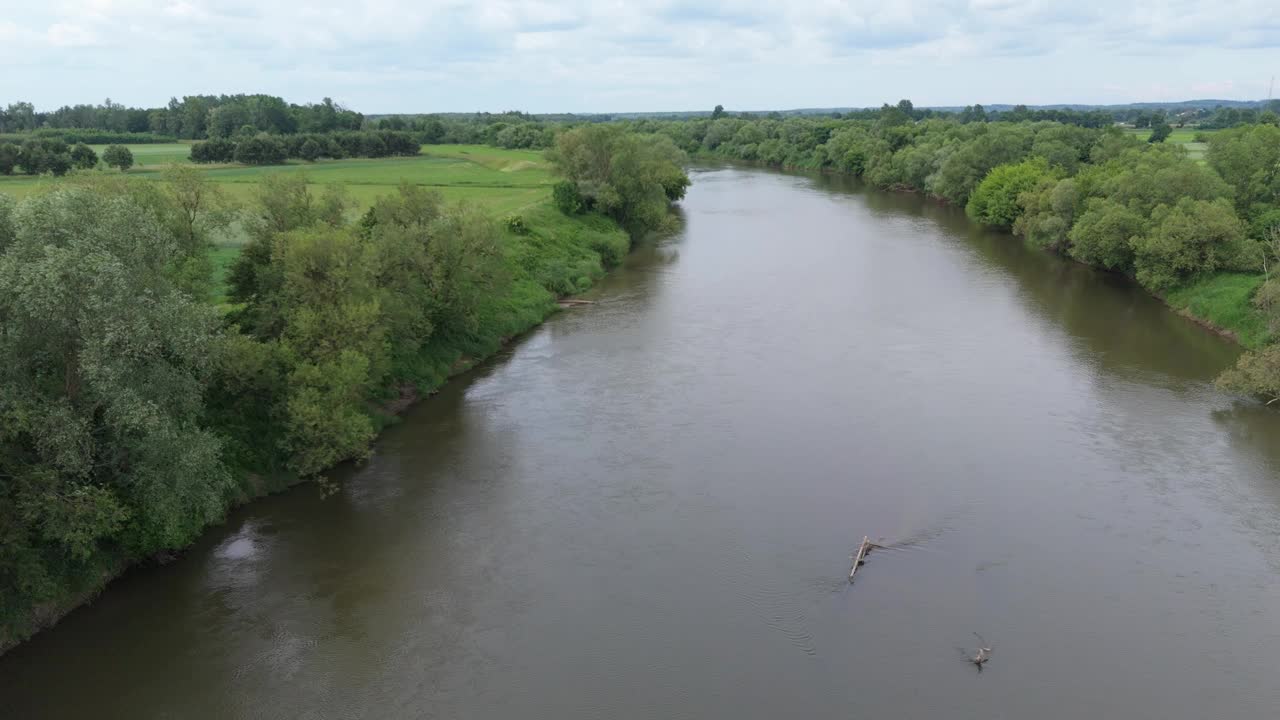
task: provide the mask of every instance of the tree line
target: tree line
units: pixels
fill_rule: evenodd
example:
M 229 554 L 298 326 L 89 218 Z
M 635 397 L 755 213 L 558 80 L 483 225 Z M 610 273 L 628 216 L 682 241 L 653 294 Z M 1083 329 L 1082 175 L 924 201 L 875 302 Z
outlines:
M 185 546 L 232 504 L 298 479 L 315 478 L 340 461 L 363 458 L 394 402 L 435 388 L 469 358 L 481 358 L 546 316 L 559 295 L 584 289 L 624 255 L 631 244 L 619 221 L 638 234 L 662 225 L 671 200 L 684 192 L 683 156 L 668 143 L 651 143 L 610 130 L 573 130 L 562 135 L 556 163 L 565 179 L 589 202 L 564 213 L 549 202 L 500 220 L 475 205 L 447 202 L 438 192 L 408 184 L 359 213 L 340 185 L 318 189 L 301 173 L 266 174 L 247 205 L 236 204 L 196 166 L 173 166 L 156 182 L 113 173 L 76 174 L 18 202 L 0 192 L 0 648 L 95 589 L 131 562 Z M 235 226 L 250 238 L 227 278 L 230 306 L 220 306 L 210 251 L 214 239 Z M 609 167 L 604 174 L 585 171 L 585 165 Z
M 252 131 L 274 134 L 317 133 L 361 129 L 364 123 L 364 115 L 345 108 L 326 97 L 320 103 L 290 104 L 279 97 L 260 94 L 240 95 L 196 95 L 172 98 L 166 106 L 151 108 L 132 108 L 107 100 L 98 105 L 83 104 L 63 107 L 47 112 L 39 112 L 30 102 L 13 102 L 0 109 L 0 133 L 32 132 L 42 129 L 71 129 L 133 134 L 146 133 L 182 139 L 199 139 L 228 137 L 250 127 Z
M 785 119 L 725 117 L 678 121 L 640 120 L 625 123 L 631 131 L 665 136 L 684 151 L 787 167 L 832 171 L 857 176 L 878 187 L 924 193 L 962 207 L 978 222 L 1010 229 L 1034 245 L 1128 277 L 1162 297 L 1226 273 L 1240 273 L 1250 291 L 1239 298 L 1238 314 L 1263 313 L 1274 335 L 1280 328 L 1280 279 L 1272 278 L 1280 264 L 1280 128 L 1273 122 L 1244 125 L 1210 134 L 1205 164 L 1192 159 L 1183 147 L 1162 143 L 1158 133 L 1147 142 L 1112 126 L 1097 128 L 1043 121 L 973 123 L 950 117 L 912 120 L 910 110 L 902 106 L 868 121 L 799 116 Z M 1280 344 L 1270 344 L 1245 354 L 1237 368 L 1220 378 L 1225 389 L 1280 399 Z
M 192 143 L 189 158 L 196 163 L 227 163 L 234 162 L 251 165 L 283 164 L 287 159 L 300 159 L 309 162 L 324 158 L 336 159 L 353 157 L 376 158 L 398 156 L 415 156 L 421 153 L 420 143 L 411 133 L 386 130 L 367 131 L 338 131 L 324 134 L 312 133 L 279 136 L 249 132 L 229 138 L 218 138 Z
M 5 176 L 17 173 L 32 175 L 51 174 L 55 176 L 61 176 L 72 170 L 88 170 L 99 166 L 99 155 L 85 143 L 69 144 L 60 138 L 30 138 L 19 143 L 0 141 L 0 174 Z M 133 152 L 123 145 L 111 145 L 104 149 L 101 160 L 104 165 L 124 171 L 134 164 Z

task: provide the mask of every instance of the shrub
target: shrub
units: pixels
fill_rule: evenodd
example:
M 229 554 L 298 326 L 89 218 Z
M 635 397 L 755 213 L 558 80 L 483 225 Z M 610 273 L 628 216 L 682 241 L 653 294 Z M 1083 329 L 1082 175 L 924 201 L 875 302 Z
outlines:
M 115 167 L 121 170 L 122 172 L 128 170 L 134 163 L 134 159 L 131 152 L 128 148 L 121 145 L 110 145 L 103 152 L 102 159 L 105 164 L 110 167 Z
M 974 219 L 985 224 L 1006 227 L 1012 226 L 1025 209 L 1019 199 L 1022 194 L 1034 189 L 1041 180 L 1052 175 L 1045 158 L 1035 157 L 1016 164 L 1007 164 L 996 167 L 980 182 L 971 195 L 965 211 Z
M 530 231 L 521 214 L 507 216 L 504 221 L 505 227 L 511 232 L 518 235 L 527 235 Z
M 89 146 L 83 143 L 77 143 L 70 151 L 70 159 L 73 166 L 79 169 L 90 169 L 96 166 L 98 161 L 98 156 Z
M 285 150 L 282 143 L 278 139 L 263 135 L 259 135 L 236 143 L 235 156 L 235 162 L 251 165 L 274 165 L 283 164 L 286 159 Z
M 586 210 L 586 202 L 574 182 L 566 180 L 556 183 L 553 189 L 553 200 L 557 208 L 566 215 L 578 214 Z
M 233 161 L 236 149 L 236 142 L 219 138 L 195 143 L 191 146 L 190 157 L 191 161 L 197 163 L 228 163 Z

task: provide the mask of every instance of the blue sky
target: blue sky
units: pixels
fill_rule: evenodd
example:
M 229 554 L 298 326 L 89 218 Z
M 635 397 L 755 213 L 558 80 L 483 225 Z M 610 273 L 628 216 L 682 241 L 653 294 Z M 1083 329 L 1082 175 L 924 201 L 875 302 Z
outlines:
M 274 2 L 267 0 L 3 0 L 0 15 L 0 104 L 27 99 L 42 109 L 108 98 L 131 105 L 161 105 L 173 94 L 263 92 L 300 102 L 327 96 L 366 113 L 521 109 L 534 112 L 704 109 L 719 103 L 731 109 L 863 106 L 909 97 L 918 105 L 1081 102 L 1108 103 L 1204 98 L 1257 99 L 1267 97 L 1269 79 L 1280 72 L 1280 0 L 1053 2 L 1038 0 L 802 0 L 719 3 L 690 0 L 621 1 L 397 0 Z

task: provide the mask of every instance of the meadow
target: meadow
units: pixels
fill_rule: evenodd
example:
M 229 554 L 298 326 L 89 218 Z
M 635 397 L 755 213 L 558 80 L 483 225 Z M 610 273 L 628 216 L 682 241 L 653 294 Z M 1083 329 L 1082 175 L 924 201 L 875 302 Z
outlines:
M 1211 135 L 1216 130 L 1208 130 L 1192 127 L 1174 128 L 1166 142 L 1183 146 L 1188 152 L 1190 158 L 1199 162 L 1204 163 L 1208 144 L 1203 142 L 1196 142 L 1195 137 L 1200 134 Z M 1144 140 L 1150 137 L 1151 132 L 1150 128 L 1126 128 L 1127 133 Z
M 363 210 L 379 197 L 393 191 L 402 182 L 437 188 L 449 199 L 475 201 L 500 213 L 511 213 L 538 202 L 545 197 L 554 181 L 549 165 L 539 151 L 502 149 L 477 145 L 423 146 L 421 156 L 405 158 L 323 160 L 312 163 L 293 161 L 281 166 L 251 166 L 229 165 L 207 166 L 205 171 L 210 179 L 221 184 L 231 196 L 241 199 L 250 199 L 258 182 L 267 174 L 303 171 L 313 185 L 341 184 L 345 186 L 354 203 Z M 168 165 L 189 163 L 189 143 L 128 146 L 134 155 L 135 165 L 127 173 L 133 177 L 157 177 Z M 0 178 L 0 191 L 21 198 L 58 179 L 14 175 Z M 93 146 L 100 155 L 105 146 Z
M 342 185 L 356 212 L 363 212 L 379 197 L 394 193 L 402 182 L 433 188 L 449 200 L 474 202 L 490 210 L 498 218 L 527 211 L 548 200 L 555 178 L 541 151 L 501 149 L 482 145 L 425 145 L 418 157 L 328 160 L 313 162 L 292 161 L 282 166 L 253 166 L 231 165 L 202 166 L 208 178 L 219 184 L 226 194 L 247 205 L 253 199 L 258 182 L 268 174 L 304 172 L 312 186 Z M 136 163 L 127 173 L 130 177 L 156 179 L 172 164 L 189 164 L 190 143 L 128 145 Z M 216 239 L 212 253 L 219 287 L 247 239 L 236 224 L 230 232 Z M 56 177 L 0 176 L 0 192 L 21 198 L 62 181 Z M 107 146 L 93 146 L 99 156 Z

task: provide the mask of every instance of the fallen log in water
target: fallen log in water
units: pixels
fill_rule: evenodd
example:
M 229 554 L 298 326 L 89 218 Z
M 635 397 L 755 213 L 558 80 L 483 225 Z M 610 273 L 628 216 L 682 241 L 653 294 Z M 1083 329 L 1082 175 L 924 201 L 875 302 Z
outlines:
M 569 298 L 565 298 L 557 301 L 557 304 L 562 307 L 572 307 L 586 305 L 593 305 L 597 302 L 590 300 L 577 299 Z
M 875 545 L 870 541 L 868 536 L 864 536 L 856 554 L 852 556 L 853 560 L 849 576 L 849 581 L 853 582 L 855 574 L 864 561 L 866 556 Z

